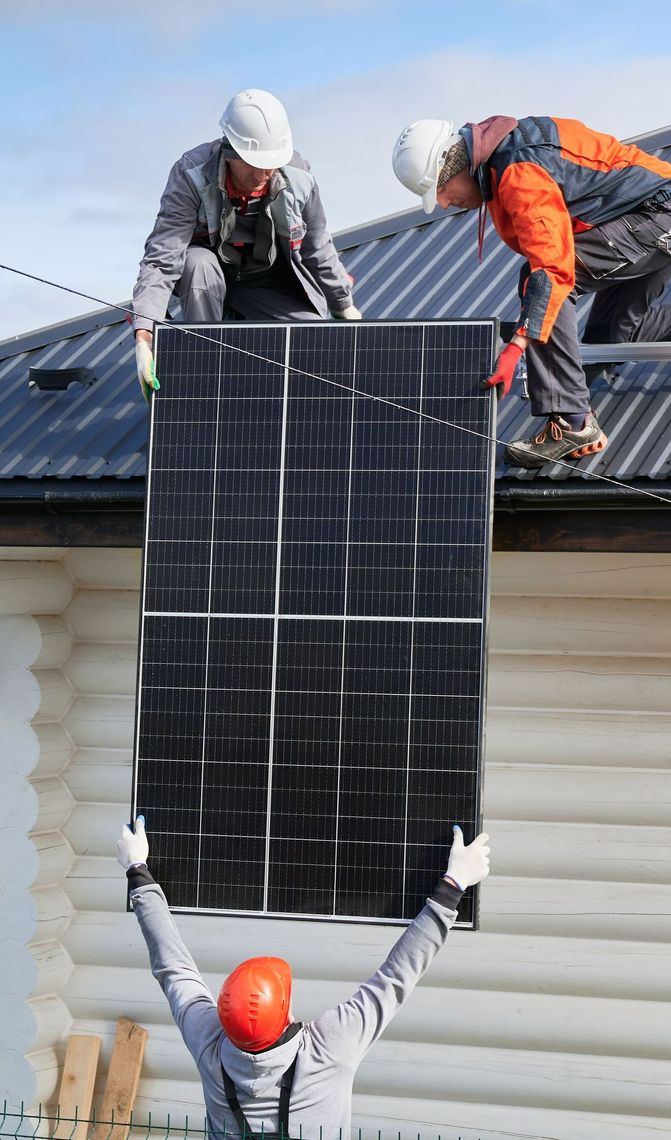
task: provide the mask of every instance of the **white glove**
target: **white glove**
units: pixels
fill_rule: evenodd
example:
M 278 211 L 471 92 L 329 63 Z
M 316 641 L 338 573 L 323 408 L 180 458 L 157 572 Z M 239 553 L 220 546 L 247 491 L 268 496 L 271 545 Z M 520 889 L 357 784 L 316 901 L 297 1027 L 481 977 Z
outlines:
M 362 320 L 362 313 L 352 304 L 343 310 L 335 311 L 331 313 L 332 317 L 337 320 Z
M 145 831 L 145 824 L 144 817 L 140 815 L 135 820 L 134 832 L 125 824 L 116 845 L 117 860 L 126 871 L 133 865 L 146 864 L 149 852 L 149 846 Z
M 467 887 L 477 884 L 489 874 L 489 855 L 490 849 L 487 845 L 489 838 L 488 833 L 482 833 L 468 846 L 464 845 L 462 829 L 457 825 L 453 826 L 453 843 L 450 853 L 446 875 L 450 877 L 463 892 Z
M 160 386 L 155 370 L 154 359 L 150 343 L 146 339 L 136 338 L 135 345 L 136 362 L 139 381 L 144 399 L 149 402 L 149 390 L 159 390 Z

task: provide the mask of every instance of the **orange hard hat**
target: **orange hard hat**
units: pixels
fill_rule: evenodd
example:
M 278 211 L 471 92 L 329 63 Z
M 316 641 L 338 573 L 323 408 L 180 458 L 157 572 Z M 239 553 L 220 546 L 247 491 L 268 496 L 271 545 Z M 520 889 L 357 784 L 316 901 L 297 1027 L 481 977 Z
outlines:
M 244 961 L 226 978 L 221 987 L 217 1004 L 218 1013 L 225 1032 L 234 1045 L 247 1052 L 260 1052 L 274 1044 L 289 1022 L 292 978 L 290 966 L 285 960 L 274 957 L 255 957 Z

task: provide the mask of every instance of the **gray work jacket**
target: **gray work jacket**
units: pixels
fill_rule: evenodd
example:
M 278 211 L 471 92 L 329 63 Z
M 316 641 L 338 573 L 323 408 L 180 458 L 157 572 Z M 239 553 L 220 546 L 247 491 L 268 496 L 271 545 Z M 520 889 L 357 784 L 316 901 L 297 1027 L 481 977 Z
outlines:
M 154 882 L 146 866 L 128 870 L 131 902 L 149 951 L 152 971 L 167 998 L 174 1019 L 197 1066 L 203 1088 L 209 1136 L 235 1139 L 240 1133 L 225 1096 L 222 1064 L 235 1084 L 243 1112 L 256 1132 L 277 1132 L 280 1080 L 294 1059 L 298 1058 L 290 1104 L 289 1135 L 309 1140 L 350 1140 L 353 1081 L 362 1059 L 412 993 L 413 989 L 445 942 L 456 917 L 461 892 L 452 884 L 440 879 L 431 898 L 398 939 L 382 966 L 346 1000 L 305 1025 L 291 1039 L 259 1054 L 248 1053 L 231 1044 L 222 1027 L 215 1002 L 182 939 L 159 885 Z
M 217 249 L 222 235 L 222 223 L 227 223 L 231 208 L 220 180 L 222 139 L 202 144 L 182 155 L 170 171 L 154 227 L 147 240 L 133 295 L 134 329 L 152 329 L 154 320 L 163 320 L 175 284 L 181 276 L 188 246 L 193 243 Z M 352 304 L 351 285 L 326 226 L 326 220 L 316 180 L 302 157 L 295 151 L 289 164 L 275 171 L 271 178 L 264 206 L 272 221 L 277 244 L 293 271 L 307 298 L 322 316 L 341 311 Z

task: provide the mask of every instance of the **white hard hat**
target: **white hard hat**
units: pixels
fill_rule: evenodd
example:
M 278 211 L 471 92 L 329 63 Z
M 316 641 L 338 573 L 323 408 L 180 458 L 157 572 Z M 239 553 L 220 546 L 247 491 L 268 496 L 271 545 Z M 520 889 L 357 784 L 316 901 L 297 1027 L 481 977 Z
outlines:
M 452 121 L 432 119 L 423 119 L 410 124 L 400 135 L 394 147 L 392 161 L 394 172 L 401 183 L 408 189 L 421 197 L 424 210 L 427 214 L 432 212 L 436 204 L 436 190 L 438 177 L 451 147 L 459 141 L 461 136 L 455 132 Z
M 293 154 L 293 139 L 286 112 L 279 100 L 271 93 L 258 89 L 247 89 L 237 94 L 229 103 L 220 120 L 220 128 L 239 157 L 254 167 L 262 169 L 277 168 L 287 163 Z

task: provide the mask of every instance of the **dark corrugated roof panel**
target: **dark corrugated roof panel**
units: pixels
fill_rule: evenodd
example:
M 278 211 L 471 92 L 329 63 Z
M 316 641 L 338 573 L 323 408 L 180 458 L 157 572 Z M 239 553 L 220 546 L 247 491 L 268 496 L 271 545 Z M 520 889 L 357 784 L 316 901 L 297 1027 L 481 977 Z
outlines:
M 136 379 L 133 339 L 125 317 L 112 309 L 102 310 L 0 343 L 0 478 L 131 478 L 145 474 L 148 416 Z M 487 227 L 482 262 L 477 259 L 477 215 L 455 212 L 425 216 L 421 210 L 409 210 L 339 234 L 336 240 L 346 266 L 355 276 L 356 302 L 367 317 L 389 319 L 471 317 L 515 319 L 518 314 L 517 279 L 521 261 L 498 238 L 490 222 Z M 638 478 L 667 479 L 671 476 L 671 365 L 650 363 L 624 365 L 611 385 L 602 380 L 593 387 L 593 405 L 611 442 L 606 452 L 567 467 L 551 466 L 537 474 L 499 466 L 498 475 L 519 480 L 580 478 L 592 472 L 627 482 Z M 91 368 L 97 379 L 89 388 L 74 383 L 67 391 L 49 392 L 27 387 L 30 367 L 61 368 L 80 366 Z M 539 423 L 528 415 L 528 405 L 517 392 L 499 406 L 498 437 L 505 439 L 532 435 Z M 671 160 L 671 127 L 639 139 L 644 148 Z
M 0 480 L 21 477 L 71 478 L 76 477 L 125 479 L 145 475 L 148 411 L 141 395 L 136 376 L 133 338 L 128 324 L 122 317 L 99 326 L 93 313 L 89 329 L 61 339 L 57 335 L 60 326 L 42 332 L 40 346 L 17 352 L 24 342 L 34 341 L 35 333 L 0 347 Z M 73 383 L 66 391 L 48 392 L 28 385 L 29 368 L 67 368 L 80 366 L 91 368 L 97 380 L 90 386 Z

